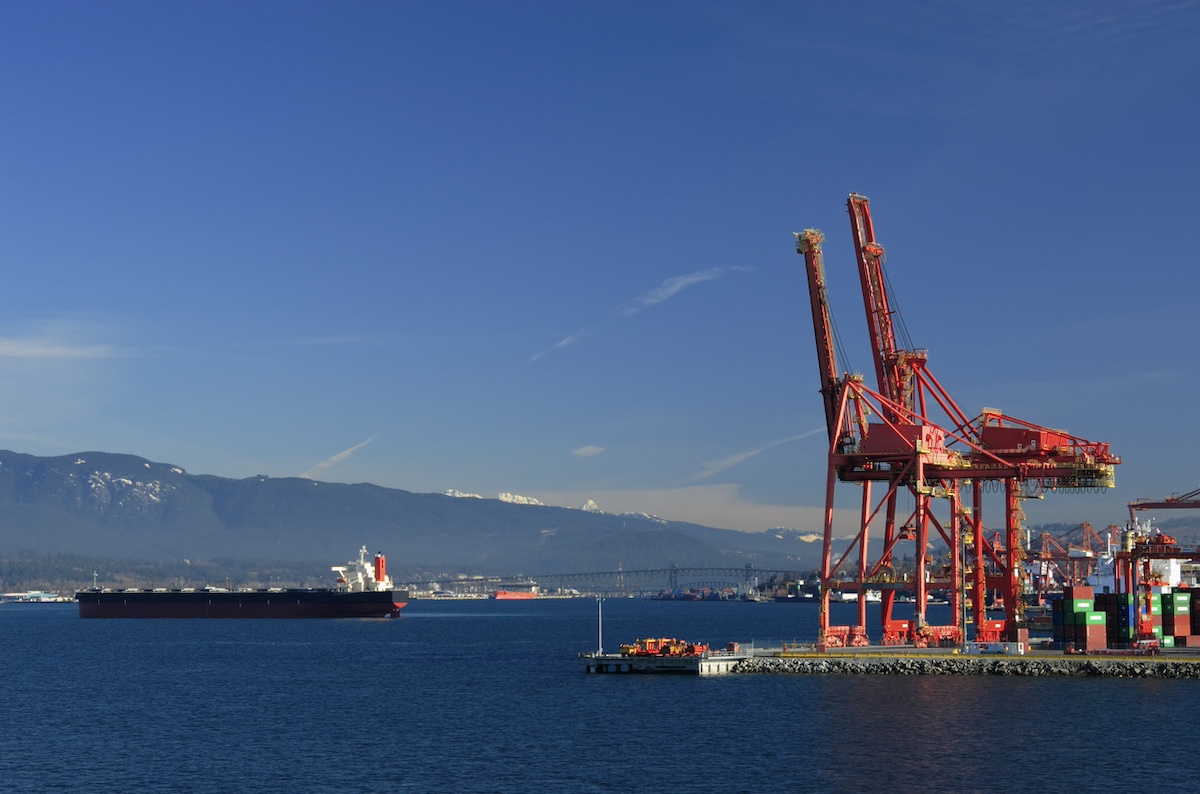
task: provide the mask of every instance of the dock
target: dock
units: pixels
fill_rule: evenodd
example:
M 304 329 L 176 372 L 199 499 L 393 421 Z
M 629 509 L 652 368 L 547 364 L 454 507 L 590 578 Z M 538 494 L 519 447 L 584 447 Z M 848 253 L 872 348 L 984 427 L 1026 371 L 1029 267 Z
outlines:
M 810 645 L 759 646 L 744 644 L 734 650 L 710 650 L 700 654 L 679 656 L 633 655 L 622 653 L 584 652 L 578 656 L 588 673 L 686 674 L 705 676 L 732 674 L 866 675 L 904 675 L 909 676 L 984 675 L 1048 677 L 1071 676 L 1132 678 L 1200 678 L 1200 656 L 1194 648 L 1184 652 L 1167 652 L 1154 656 L 1099 653 L 1065 655 L 1060 651 L 1026 651 L 1010 654 L 965 654 L 956 649 L 922 649 L 902 646 L 818 651 Z
M 588 673 L 670 673 L 708 676 L 732 673 L 737 664 L 751 658 L 751 652 L 710 651 L 703 654 L 691 656 L 633 656 L 615 653 L 605 653 L 593 652 L 580 654 L 580 659 Z
M 588 673 L 672 673 L 708 676 L 735 673 L 751 659 L 776 657 L 798 646 L 785 644 L 757 645 L 753 643 L 730 643 L 723 649 L 710 649 L 707 645 L 691 646 L 697 651 L 677 654 L 645 652 L 645 643 L 656 641 L 650 639 L 631 646 L 623 646 L 622 653 L 605 653 L 600 650 L 580 653 L 579 658 Z M 640 646 L 643 652 L 630 652 Z

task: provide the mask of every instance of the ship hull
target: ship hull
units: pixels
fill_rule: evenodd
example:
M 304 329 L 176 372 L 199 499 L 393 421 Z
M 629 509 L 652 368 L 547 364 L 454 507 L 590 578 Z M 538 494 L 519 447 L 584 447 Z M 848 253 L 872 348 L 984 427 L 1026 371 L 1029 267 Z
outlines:
M 348 592 L 320 589 L 290 589 L 283 590 L 209 591 L 205 590 L 131 591 L 81 591 L 76 594 L 80 617 L 87 618 L 375 618 L 396 616 L 408 601 L 408 591 Z
M 537 598 L 537 594 L 531 591 L 507 591 L 501 590 L 495 592 L 492 597 L 496 600 L 528 600 Z

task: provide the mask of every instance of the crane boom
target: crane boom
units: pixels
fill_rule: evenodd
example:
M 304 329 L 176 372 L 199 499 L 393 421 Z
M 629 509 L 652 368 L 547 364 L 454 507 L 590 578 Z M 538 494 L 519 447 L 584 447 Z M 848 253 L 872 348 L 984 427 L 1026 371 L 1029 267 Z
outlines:
M 1128 503 L 1131 521 L 1136 523 L 1135 512 L 1143 510 L 1200 508 L 1200 488 L 1179 496 L 1173 495 L 1161 501 L 1152 501 L 1141 499 Z
M 893 317 L 896 313 L 888 295 L 883 270 L 884 249 L 875 239 L 868 198 L 859 194 L 850 194 L 847 202 L 861 285 L 879 392 L 889 399 L 904 406 L 910 410 L 914 409 L 913 366 L 924 362 L 924 352 L 902 350 L 898 342 Z
M 838 372 L 831 316 L 827 295 L 822 246 L 825 236 L 817 229 L 807 229 L 801 233 L 795 233 L 797 249 L 804 257 L 808 282 L 815 339 L 817 344 L 818 364 L 828 432 L 830 441 L 834 440 L 837 426 L 842 382 Z

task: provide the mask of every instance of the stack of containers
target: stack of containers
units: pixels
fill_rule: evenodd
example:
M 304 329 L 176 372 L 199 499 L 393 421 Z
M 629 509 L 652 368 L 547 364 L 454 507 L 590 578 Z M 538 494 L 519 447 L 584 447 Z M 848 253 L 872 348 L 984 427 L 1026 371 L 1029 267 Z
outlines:
M 1103 649 L 1107 647 L 1107 614 L 1103 611 L 1097 611 L 1093 589 L 1088 586 L 1065 586 L 1061 606 L 1062 623 L 1060 632 L 1056 614 L 1054 627 L 1056 640 L 1065 643 L 1073 643 L 1076 650 L 1088 650 Z
M 1163 588 L 1165 592 L 1161 593 L 1163 643 L 1164 647 L 1189 645 L 1188 638 L 1192 633 L 1191 622 L 1191 594 L 1187 590 L 1171 592 L 1169 588 Z M 1172 643 L 1166 642 L 1168 636 L 1174 638 Z
M 1126 647 L 1136 639 L 1137 627 L 1135 598 L 1129 593 L 1103 593 L 1094 595 L 1095 610 L 1104 612 L 1106 616 L 1106 639 L 1109 647 Z
M 1143 638 L 1148 636 L 1152 636 L 1161 640 L 1163 636 L 1163 632 L 1161 602 L 1159 594 L 1155 593 L 1150 596 L 1148 615 L 1140 615 L 1139 637 Z M 1137 608 L 1141 609 L 1143 601 L 1139 598 Z
M 1065 633 L 1064 612 L 1063 608 L 1064 602 L 1063 598 L 1051 599 L 1052 631 L 1052 638 L 1055 643 L 1062 643 L 1066 641 Z

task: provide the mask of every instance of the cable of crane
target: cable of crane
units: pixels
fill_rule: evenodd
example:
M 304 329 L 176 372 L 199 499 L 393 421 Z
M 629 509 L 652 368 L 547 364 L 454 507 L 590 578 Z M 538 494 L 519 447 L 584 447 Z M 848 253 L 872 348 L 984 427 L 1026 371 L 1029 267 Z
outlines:
M 857 372 L 852 366 L 845 348 L 842 342 L 841 336 L 831 308 L 829 310 L 829 320 L 834 339 L 835 351 L 841 366 L 843 372 Z M 840 376 L 841 373 L 836 373 Z
M 914 347 L 906 326 L 897 296 L 897 293 L 892 284 L 886 268 L 881 260 L 880 267 L 891 306 L 894 326 L 897 332 L 902 349 L 912 351 Z

